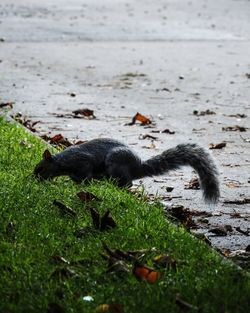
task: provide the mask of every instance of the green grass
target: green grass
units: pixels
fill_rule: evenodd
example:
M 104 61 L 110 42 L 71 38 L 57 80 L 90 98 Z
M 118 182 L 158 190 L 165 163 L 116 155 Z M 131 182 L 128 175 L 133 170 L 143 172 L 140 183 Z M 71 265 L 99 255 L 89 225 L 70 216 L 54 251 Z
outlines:
M 175 302 L 176 293 L 180 294 L 182 299 L 200 308 L 202 312 L 246 312 L 249 307 L 250 284 L 247 276 L 228 262 L 226 262 L 203 242 L 199 242 L 181 227 L 177 227 L 166 220 L 159 205 L 151 204 L 137 198 L 124 190 L 120 190 L 108 182 L 99 183 L 95 182 L 88 186 L 77 186 L 67 178 L 56 179 L 52 182 L 38 182 L 31 174 L 45 147 L 43 142 L 29 133 L 21 126 L 7 122 L 0 118 L 0 266 L 0 312 L 61 312 L 47 308 L 53 303 L 60 305 L 64 312 L 94 312 L 96 307 L 103 303 L 113 304 L 120 303 L 126 313 L 184 312 Z M 152 267 L 152 257 L 164 253 L 171 255 L 177 262 L 177 269 L 160 269 L 164 276 L 153 284 L 137 280 L 132 273 L 125 274 L 121 277 L 116 274 L 107 273 L 107 262 L 99 255 L 104 252 L 101 241 L 106 241 L 109 247 L 125 250 L 150 248 L 155 247 L 158 252 L 147 252 L 142 261 Z M 104 232 L 94 230 L 87 205 L 79 200 L 75 193 L 82 189 L 90 191 L 99 197 L 102 201 L 93 201 L 92 206 L 102 214 L 109 208 L 117 224 L 117 228 Z M 60 200 L 74 209 L 78 213 L 76 218 L 63 215 L 53 204 L 54 199 Z M 67 267 L 75 271 L 77 275 L 70 277 L 51 276 L 54 269 Z M 51 260 L 53 255 L 58 255 L 70 261 L 70 266 Z M 81 238 L 76 238 L 76 230 L 89 225 L 89 231 Z M 84 296 L 92 296 L 94 301 L 83 301 Z M 192 308 L 189 312 L 198 312 Z M 26 144 L 21 143 L 26 138 Z

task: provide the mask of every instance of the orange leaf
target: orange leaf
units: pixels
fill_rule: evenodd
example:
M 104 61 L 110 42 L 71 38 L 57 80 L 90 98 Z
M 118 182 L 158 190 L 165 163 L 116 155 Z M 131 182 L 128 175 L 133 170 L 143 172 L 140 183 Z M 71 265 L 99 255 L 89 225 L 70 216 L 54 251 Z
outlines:
M 150 124 L 152 123 L 150 119 L 143 115 L 138 112 L 137 112 L 135 116 L 133 117 L 131 122 L 125 125 L 134 125 L 136 121 L 138 121 L 142 123 L 142 125 Z
M 146 265 L 135 265 L 133 271 L 133 273 L 139 280 L 146 281 L 150 283 L 154 283 L 161 277 L 161 273 L 151 268 Z
M 101 313 L 105 312 L 116 313 L 120 313 L 124 312 L 123 309 L 122 305 L 118 304 L 103 304 L 99 305 L 95 310 L 95 313 Z
M 56 142 L 62 139 L 64 137 L 60 134 L 58 134 L 56 135 L 51 138 L 50 139 L 51 144 L 52 142 Z
M 137 112 L 138 113 L 134 116 L 133 120 L 134 119 L 142 123 L 143 124 L 151 124 L 151 120 L 145 116 Z

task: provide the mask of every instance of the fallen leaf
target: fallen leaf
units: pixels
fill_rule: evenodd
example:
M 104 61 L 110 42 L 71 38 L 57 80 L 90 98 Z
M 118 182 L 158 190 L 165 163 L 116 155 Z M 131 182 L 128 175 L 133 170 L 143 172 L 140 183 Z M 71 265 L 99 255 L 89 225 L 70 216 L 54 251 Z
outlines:
M 124 312 L 123 307 L 121 304 L 102 304 L 98 306 L 97 307 L 94 312 L 97 313 L 102 313 L 106 312 L 113 313 L 122 313 Z
M 93 234 L 93 228 L 88 226 L 84 226 L 86 227 L 83 227 L 75 231 L 74 235 L 78 238 L 82 238 L 90 234 Z
M 242 198 L 244 199 L 229 200 L 224 200 L 223 203 L 228 204 L 235 204 L 239 205 L 248 204 L 250 203 L 250 198 Z
M 133 273 L 137 279 L 141 280 L 142 281 L 146 281 L 152 284 L 154 283 L 162 277 L 162 273 L 151 268 L 146 265 L 142 265 L 136 262 L 133 268 Z
M 162 133 L 171 134 L 175 134 L 175 131 L 171 131 L 171 130 L 167 128 L 163 130 L 153 130 L 150 132 L 155 133 Z
M 168 216 L 170 216 L 173 218 L 177 220 L 183 225 L 189 229 L 192 228 L 197 228 L 197 226 L 196 224 L 193 220 L 193 215 L 191 211 L 187 208 L 186 208 L 182 205 L 177 205 L 169 207 L 165 210 Z
M 156 89 L 156 92 L 162 91 L 171 92 L 171 90 L 165 87 L 164 88 L 158 89 Z
M 209 149 L 221 149 L 225 147 L 226 147 L 226 143 L 224 142 L 216 144 L 211 143 L 209 146 Z
M 230 164 L 224 164 L 223 162 L 222 166 L 229 167 L 233 167 L 231 168 L 236 167 L 240 167 L 240 165 L 238 164 L 234 164 L 228 163 Z
M 151 143 L 151 144 L 146 146 L 142 146 L 142 148 L 149 149 L 155 149 L 156 147 L 156 146 L 152 140 Z
M 172 257 L 166 254 L 162 254 L 153 258 L 153 261 L 154 265 L 161 268 L 165 268 L 172 269 L 176 270 L 176 266 L 177 264 L 176 260 Z
M 241 118 L 245 118 L 248 116 L 246 114 L 242 114 L 236 113 L 238 114 L 234 114 L 228 115 L 228 117 L 232 117 Z
M 14 102 L 3 102 L 1 103 L 0 104 L 0 108 L 6 107 L 9 106 L 10 108 L 14 108 L 13 107 Z
M 80 109 L 72 111 L 72 113 L 76 116 L 81 115 L 85 117 L 94 118 L 92 119 L 96 118 L 94 114 L 94 111 L 87 108 L 83 108 L 85 109 Z
M 55 205 L 60 209 L 63 214 L 67 214 L 72 216 L 75 217 L 77 215 L 75 211 L 71 208 L 67 206 L 61 202 L 57 200 L 54 200 L 53 203 Z
M 245 75 L 249 80 L 250 78 L 250 73 L 246 73 Z
M 50 276 L 51 278 L 54 277 L 52 278 L 64 277 L 66 278 L 75 277 L 79 275 L 73 270 L 68 267 L 65 267 L 61 268 L 57 268 L 52 272 Z
M 192 178 L 188 183 L 185 183 L 185 187 L 183 188 L 188 189 L 192 189 L 196 190 L 200 189 L 200 185 L 199 180 L 197 177 Z
M 78 196 L 80 200 L 84 202 L 85 201 L 100 200 L 97 196 L 90 192 L 81 191 L 77 193 L 77 197 Z
M 232 231 L 232 229 L 231 225 L 219 225 L 221 226 L 217 226 L 209 230 L 208 232 L 212 232 L 214 234 L 218 236 L 227 236 L 228 232 L 228 231 Z M 229 226 L 231 227 L 226 227 Z
M 143 134 L 145 135 L 140 135 L 139 138 L 141 140 L 148 139 L 157 140 L 157 137 L 147 134 Z
M 143 73 L 136 73 L 138 72 L 132 73 L 134 72 L 128 72 L 128 73 L 121 75 L 124 77 L 144 77 L 147 75 Z
M 208 109 L 205 111 L 200 111 L 200 112 L 197 110 L 195 110 L 193 111 L 193 115 L 200 116 L 211 115 L 215 115 L 216 113 L 215 112 Z
M 142 125 L 147 125 L 152 123 L 150 119 L 143 115 L 138 112 L 137 112 L 135 116 L 133 117 L 131 122 L 126 124 L 127 125 L 134 125 L 136 122 L 137 121 L 141 122 Z
M 100 214 L 93 208 L 91 207 L 89 208 L 91 215 L 94 227 L 97 229 L 99 229 L 100 225 Z
M 108 264 L 107 273 L 110 273 L 115 274 L 120 277 L 129 274 L 131 271 L 131 266 L 130 266 L 123 260 L 118 260 L 114 258 L 110 257 L 108 257 Z
M 191 304 L 187 302 L 182 299 L 181 298 L 180 294 L 178 294 L 180 293 L 176 294 L 176 298 L 175 301 L 177 305 L 181 308 L 185 310 L 191 310 L 195 311 L 193 310 L 199 311 L 199 308 L 198 307 Z
M 166 186 L 166 191 L 168 192 L 172 192 L 174 189 L 174 187 L 172 187 L 168 186 L 167 188 Z
M 211 241 L 210 240 L 206 235 L 202 233 L 203 234 L 197 233 L 193 233 L 194 236 L 203 241 L 210 246 L 212 245 Z
M 106 252 L 108 255 L 109 256 L 116 259 L 128 261 L 134 261 L 140 259 L 144 257 L 146 253 L 150 253 L 155 252 L 157 251 L 155 247 L 151 248 L 152 249 L 147 249 L 133 250 L 123 251 L 119 249 L 115 249 L 115 250 L 109 248 L 105 242 L 102 242 L 103 247 Z
M 246 231 L 241 229 L 239 226 L 235 228 L 237 231 L 247 236 L 249 236 L 250 232 L 248 229 Z
M 249 271 L 250 257 L 250 251 L 248 251 L 246 249 L 242 250 L 228 251 L 230 253 L 227 253 L 226 257 L 230 258 L 231 260 L 243 269 L 245 269 L 248 271 Z
M 111 228 L 115 228 L 117 225 L 111 214 L 109 210 L 108 209 L 102 217 L 100 221 L 100 230 L 103 231 L 104 231 Z
M 48 138 L 49 143 L 51 144 L 56 143 L 58 146 L 59 144 L 64 146 L 67 147 L 71 146 L 72 144 L 68 139 L 63 137 L 62 134 L 58 134 L 50 138 Z
M 175 131 L 172 131 L 167 128 L 167 129 L 162 130 L 161 133 L 174 134 L 175 134 Z
M 231 181 L 227 183 L 226 182 L 226 186 L 230 188 L 236 188 L 240 187 L 240 183 L 236 181 Z
M 100 219 L 100 215 L 94 208 L 90 207 L 89 209 L 90 211 L 94 227 L 97 229 L 101 230 L 99 231 L 104 231 L 109 229 L 111 228 L 115 228 L 117 225 L 115 221 L 111 215 L 110 211 L 108 209 Z
M 234 126 L 222 127 L 222 131 L 236 131 L 245 132 L 248 128 L 242 126 L 236 125 Z
M 19 123 L 21 124 L 28 129 L 33 132 L 36 132 L 36 129 L 34 127 L 36 124 L 40 122 L 41 121 L 32 121 L 25 116 L 24 116 L 20 113 L 16 113 L 18 114 L 12 115 L 10 116 Z
M 67 264 L 69 265 L 71 263 L 69 261 L 62 257 L 58 255 L 55 255 L 51 256 L 51 258 L 52 260 L 60 263 Z

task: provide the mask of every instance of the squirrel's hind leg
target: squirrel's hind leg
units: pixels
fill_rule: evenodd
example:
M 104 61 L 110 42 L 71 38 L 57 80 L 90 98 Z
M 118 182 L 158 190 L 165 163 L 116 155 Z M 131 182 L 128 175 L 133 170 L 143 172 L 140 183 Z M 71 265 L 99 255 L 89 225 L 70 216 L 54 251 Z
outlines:
M 133 168 L 136 167 L 137 159 L 133 152 L 128 149 L 123 147 L 119 147 L 112 150 L 107 156 L 107 157 L 105 161 L 105 168 L 107 177 L 115 179 L 119 187 L 131 187 L 133 178 L 132 173 Z
M 110 166 L 107 171 L 108 177 L 114 179 L 119 187 L 127 187 L 127 188 L 132 186 L 132 180 L 129 174 L 128 173 L 128 168 L 118 165 L 114 164 Z

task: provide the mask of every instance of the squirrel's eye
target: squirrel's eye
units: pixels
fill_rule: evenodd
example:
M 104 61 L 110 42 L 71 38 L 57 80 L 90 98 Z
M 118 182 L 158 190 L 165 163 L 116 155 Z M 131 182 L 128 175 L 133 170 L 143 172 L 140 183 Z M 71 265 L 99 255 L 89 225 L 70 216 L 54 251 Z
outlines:
M 40 173 L 43 171 L 43 167 L 39 166 L 41 167 L 37 167 L 35 170 L 35 174 L 39 174 Z

